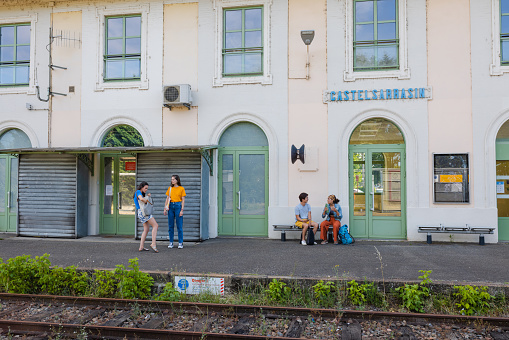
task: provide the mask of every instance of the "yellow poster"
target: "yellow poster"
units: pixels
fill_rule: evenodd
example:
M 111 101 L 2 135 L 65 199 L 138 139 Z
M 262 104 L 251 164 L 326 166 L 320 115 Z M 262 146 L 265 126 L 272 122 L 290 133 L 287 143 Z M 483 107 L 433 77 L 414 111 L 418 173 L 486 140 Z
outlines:
M 455 182 L 463 182 L 462 175 L 440 175 L 440 182 L 452 183 Z

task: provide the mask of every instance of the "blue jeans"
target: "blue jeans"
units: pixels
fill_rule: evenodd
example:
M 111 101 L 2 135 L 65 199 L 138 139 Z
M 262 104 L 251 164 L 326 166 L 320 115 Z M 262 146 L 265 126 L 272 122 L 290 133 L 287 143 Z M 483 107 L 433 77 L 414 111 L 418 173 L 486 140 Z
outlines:
M 179 216 L 182 208 L 182 202 L 170 202 L 168 213 L 169 239 L 172 244 L 174 240 L 174 225 L 176 220 L 177 229 L 178 233 L 178 239 L 179 243 L 183 243 L 183 217 Z

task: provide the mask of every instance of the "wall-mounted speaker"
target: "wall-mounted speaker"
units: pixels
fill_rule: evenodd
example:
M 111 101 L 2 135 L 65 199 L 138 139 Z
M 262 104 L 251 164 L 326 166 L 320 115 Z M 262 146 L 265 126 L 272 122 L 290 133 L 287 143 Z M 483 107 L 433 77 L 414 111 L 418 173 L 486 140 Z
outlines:
M 304 144 L 298 149 L 294 146 L 296 145 L 292 145 L 291 150 L 291 160 L 292 164 L 294 164 L 298 158 L 304 165 L 305 161 L 305 146 Z

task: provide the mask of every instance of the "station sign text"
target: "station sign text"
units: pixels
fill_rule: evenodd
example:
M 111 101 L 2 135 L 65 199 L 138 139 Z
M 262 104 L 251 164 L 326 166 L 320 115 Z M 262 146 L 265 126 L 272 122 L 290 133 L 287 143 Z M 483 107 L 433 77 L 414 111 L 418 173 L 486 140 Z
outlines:
M 413 99 L 431 99 L 431 87 L 420 87 L 422 88 L 380 89 L 367 90 L 365 89 L 338 91 L 324 91 L 324 102 L 336 102 L 374 100 L 390 100 Z

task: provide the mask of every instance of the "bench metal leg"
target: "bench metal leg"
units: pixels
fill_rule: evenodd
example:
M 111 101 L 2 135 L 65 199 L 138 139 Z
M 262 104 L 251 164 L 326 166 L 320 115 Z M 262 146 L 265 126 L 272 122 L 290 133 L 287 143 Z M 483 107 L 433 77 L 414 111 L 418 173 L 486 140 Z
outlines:
M 281 232 L 281 241 L 284 242 L 286 241 L 286 233 L 283 229 Z
M 432 237 L 431 233 L 427 233 L 427 244 L 432 244 Z
M 479 237 L 479 245 L 485 245 L 485 243 L 484 234 L 480 234 Z

